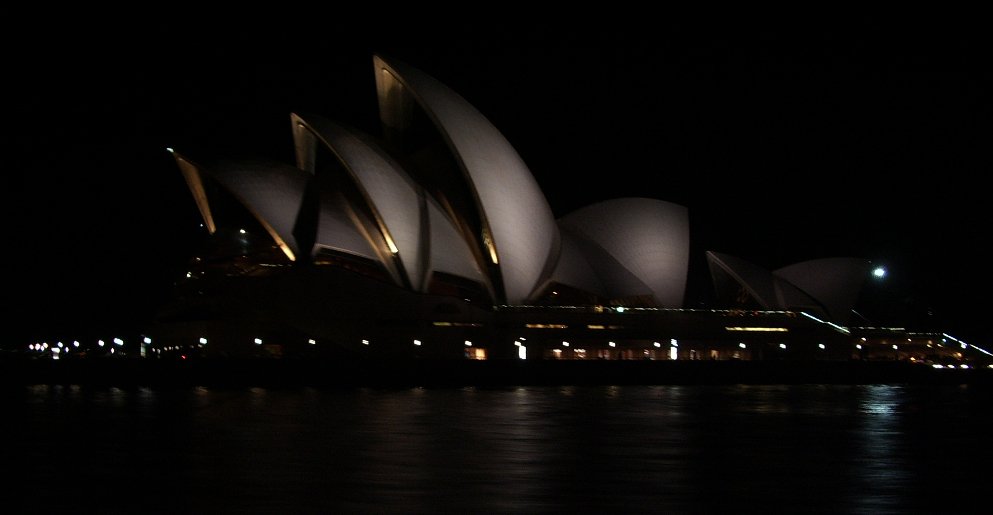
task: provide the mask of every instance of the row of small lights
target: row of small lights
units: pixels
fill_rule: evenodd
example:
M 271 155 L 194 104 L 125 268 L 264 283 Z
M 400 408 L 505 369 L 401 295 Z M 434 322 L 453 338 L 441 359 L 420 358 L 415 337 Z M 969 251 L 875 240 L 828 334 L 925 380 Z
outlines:
M 67 345 L 60 341 L 54 346 L 50 346 L 47 342 L 32 344 L 28 344 L 28 349 L 32 351 L 43 352 L 51 350 L 53 355 L 53 359 L 58 359 L 58 357 L 63 351 L 67 353 L 74 349 L 78 349 L 81 343 L 77 340 L 73 340 L 71 346 Z M 113 338 L 112 342 L 119 347 L 123 347 L 124 343 L 123 339 L 119 338 Z M 97 343 L 99 347 L 103 347 L 107 344 L 101 338 Z M 144 336 L 143 341 L 146 345 L 151 343 L 151 339 Z M 111 347 L 110 351 L 111 355 L 115 353 L 115 348 Z
M 39 344 L 30 344 L 28 349 L 42 352 L 49 349 L 48 343 L 44 342 Z M 57 355 L 64 349 L 67 353 L 71 349 L 61 342 L 57 342 L 57 346 L 52 348 L 53 353 Z M 514 341 L 515 346 L 523 348 L 526 338 L 522 337 Z M 113 338 L 113 343 L 119 346 L 124 346 L 124 341 L 120 338 Z M 209 341 L 201 336 L 197 342 L 201 345 L 206 345 Z M 150 345 L 153 341 L 148 337 L 143 337 L 143 344 Z M 678 347 L 677 339 L 670 339 L 670 345 L 674 348 Z M 264 341 L 260 338 L 254 338 L 255 345 L 262 345 Z M 412 343 L 416 346 L 422 346 L 422 340 L 414 339 Z M 470 340 L 465 340 L 463 344 L 467 347 L 474 346 Z M 366 346 L 370 345 L 370 341 L 362 338 L 361 343 Z M 165 347 L 164 350 L 180 350 L 179 346 L 174 347 Z M 740 341 L 738 345 L 741 349 L 746 349 L 747 345 Z M 106 343 L 102 339 L 97 342 L 100 347 L 104 347 Z M 72 344 L 75 349 L 81 345 L 75 339 Z M 570 347 L 570 342 L 562 341 L 562 347 Z M 612 348 L 617 347 L 615 342 L 609 341 L 608 346 Z M 661 348 L 662 344 L 656 341 L 652 345 L 657 348 Z M 786 343 L 780 343 L 778 348 L 787 349 Z M 316 345 L 316 339 L 308 339 L 309 344 Z M 819 343 L 818 348 L 822 350 L 826 349 L 825 344 Z M 946 368 L 942 365 L 935 364 L 933 368 Z M 859 350 L 863 348 L 860 343 L 854 346 Z M 898 345 L 892 344 L 893 350 L 899 350 Z M 962 341 L 961 345 L 964 350 L 968 345 Z M 959 368 L 969 368 L 968 365 L 962 364 Z M 866 338 L 862 336 L 861 341 L 865 342 Z M 114 354 L 114 348 L 109 351 Z M 948 368 L 955 368 L 949 364 Z M 948 341 L 942 338 L 943 343 Z M 909 337 L 908 342 L 913 341 Z M 161 352 L 157 348 L 155 352 Z

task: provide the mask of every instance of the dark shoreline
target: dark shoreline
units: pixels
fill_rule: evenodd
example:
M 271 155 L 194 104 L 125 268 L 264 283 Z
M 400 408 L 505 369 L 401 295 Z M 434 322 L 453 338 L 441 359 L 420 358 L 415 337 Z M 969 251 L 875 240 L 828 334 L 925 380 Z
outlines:
M 0 361 L 0 383 L 26 385 L 42 384 L 128 386 L 225 386 L 404 387 L 497 387 L 547 385 L 786 384 L 892 384 L 993 385 L 993 369 L 935 369 L 927 365 L 904 362 L 826 361 L 531 361 L 500 360 L 480 361 L 444 360 L 235 360 L 229 359 L 177 361 L 113 359 L 71 361 L 29 360 Z

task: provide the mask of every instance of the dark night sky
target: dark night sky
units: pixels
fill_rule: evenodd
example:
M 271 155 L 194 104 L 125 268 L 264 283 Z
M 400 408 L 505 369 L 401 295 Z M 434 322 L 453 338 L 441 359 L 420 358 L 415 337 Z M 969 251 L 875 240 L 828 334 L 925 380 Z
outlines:
M 980 346 L 993 340 L 986 322 L 991 282 L 983 257 L 991 243 L 986 175 L 991 168 L 993 46 L 979 23 L 934 18 L 781 24 L 775 23 L 587 20 L 445 25 L 432 23 L 273 17 L 265 22 L 216 23 L 184 17 L 135 19 L 123 27 L 107 22 L 38 27 L 37 38 L 53 38 L 58 44 L 42 45 L 12 33 L 2 36 L 11 53 L 6 63 L 7 104 L 5 213 L 9 228 L 4 259 L 9 280 L 4 290 L 8 336 L 17 345 L 36 338 L 134 329 L 148 319 L 183 269 L 199 220 L 193 200 L 165 147 L 211 157 L 261 156 L 293 162 L 289 112 L 317 113 L 375 133 L 377 120 L 372 54 L 379 51 L 419 68 L 455 89 L 494 123 L 525 159 L 558 217 L 594 201 L 623 196 L 645 196 L 678 203 L 690 208 L 692 247 L 688 305 L 706 304 L 711 294 L 703 252 L 710 249 L 739 256 L 770 269 L 818 257 L 859 256 L 890 268 L 887 281 L 867 284 L 858 309 L 874 324 L 932 325 Z

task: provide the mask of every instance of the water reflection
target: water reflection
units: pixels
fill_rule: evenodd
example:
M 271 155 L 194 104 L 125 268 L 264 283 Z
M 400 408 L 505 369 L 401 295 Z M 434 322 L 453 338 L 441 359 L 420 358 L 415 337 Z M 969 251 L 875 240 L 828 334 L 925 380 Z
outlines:
M 6 442 L 29 442 L 7 448 L 3 461 L 22 478 L 16 481 L 26 512 L 79 511 L 83 502 L 90 511 L 154 513 L 201 512 L 273 513 L 278 512 L 590 512 L 659 513 L 769 511 L 837 513 L 903 513 L 924 507 L 942 512 L 966 511 L 968 495 L 986 480 L 964 472 L 989 463 L 990 393 L 955 387 L 915 388 L 896 386 L 737 386 L 520 387 L 501 389 L 338 389 L 206 388 L 172 389 L 34 386 L 2 394 L 4 409 L 16 422 L 5 425 Z M 57 484 L 60 495 L 37 495 Z

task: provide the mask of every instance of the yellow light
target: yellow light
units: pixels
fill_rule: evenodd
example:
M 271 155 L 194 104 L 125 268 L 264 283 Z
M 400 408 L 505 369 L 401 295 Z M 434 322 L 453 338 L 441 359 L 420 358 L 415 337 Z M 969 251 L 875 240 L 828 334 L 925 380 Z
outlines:
M 389 235 L 384 233 L 384 237 L 391 253 L 396 254 L 399 252 L 399 251 L 395 244 Z

